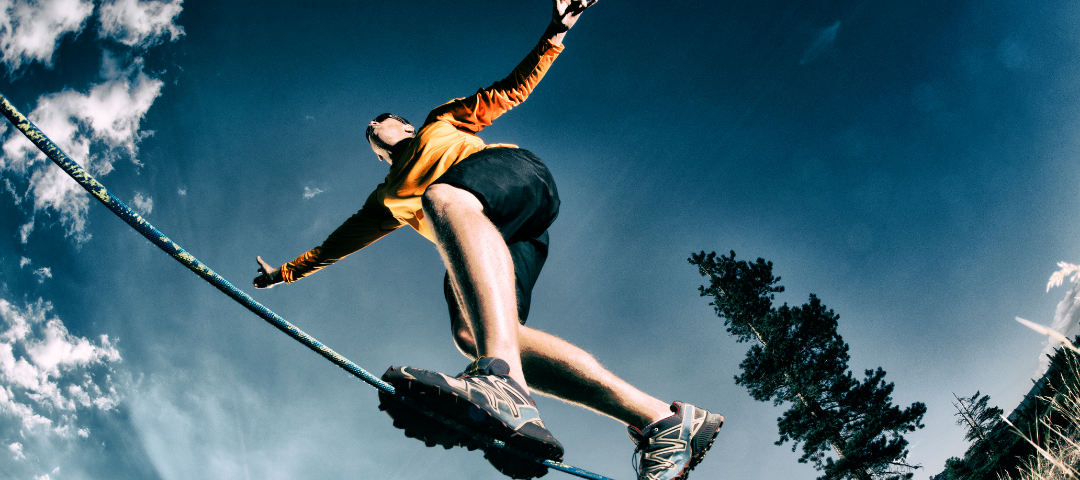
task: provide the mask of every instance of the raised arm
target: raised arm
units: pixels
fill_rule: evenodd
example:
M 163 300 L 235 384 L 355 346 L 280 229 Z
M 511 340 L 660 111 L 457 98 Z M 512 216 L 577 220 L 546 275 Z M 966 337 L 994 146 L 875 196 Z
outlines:
M 562 42 L 567 32 L 576 22 L 582 12 L 598 0 L 553 0 L 553 17 L 539 43 L 514 69 L 510 75 L 486 88 L 481 89 L 471 96 L 456 99 L 434 109 L 425 120 L 424 125 L 437 121 L 447 121 L 456 128 L 475 133 L 490 125 L 496 118 L 525 101 L 550 67 L 554 60 L 563 49 Z

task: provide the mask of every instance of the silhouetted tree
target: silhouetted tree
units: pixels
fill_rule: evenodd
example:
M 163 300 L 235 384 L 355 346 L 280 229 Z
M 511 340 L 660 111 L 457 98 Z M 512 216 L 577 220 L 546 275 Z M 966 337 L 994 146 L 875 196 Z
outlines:
M 866 370 L 863 380 L 856 379 L 848 369 L 848 346 L 837 332 L 838 316 L 814 295 L 801 307 L 773 306 L 774 294 L 783 291 L 772 271 L 772 263 L 759 258 L 756 262 L 736 261 L 734 251 L 730 257 L 701 252 L 688 259 L 710 283 L 700 288 L 701 295 L 713 297 L 712 305 L 730 333 L 740 342 L 754 342 L 741 365 L 742 373 L 735 378 L 737 384 L 745 386 L 755 400 L 791 405 L 778 420 L 780 439 L 777 446 L 791 440 L 793 452 L 801 442 L 803 454 L 798 461 L 811 464 L 824 473 L 818 480 L 910 479 L 916 466 L 906 464 L 908 442 L 902 436 L 923 426 L 920 422 L 926 410 L 924 403 L 917 402 L 902 410 L 892 404 L 893 383 L 885 383 L 883 369 Z M 836 458 L 826 455 L 831 449 Z
M 957 425 L 967 428 L 965 439 L 973 443 L 986 444 L 979 450 L 985 450 L 985 454 L 991 456 L 995 454 L 993 445 L 989 444 L 991 432 L 1002 427 L 1002 418 L 1003 410 L 997 406 L 988 407 L 989 396 L 980 394 L 978 390 L 972 397 L 959 397 L 954 394 L 957 401 L 953 405 L 957 410 Z
M 965 439 L 972 443 L 963 458 L 953 457 L 947 460 L 943 472 L 930 478 L 930 480 L 979 480 L 997 477 L 996 473 L 1000 449 L 1015 443 L 1015 435 L 1007 429 L 1001 417 L 1003 409 L 988 406 L 989 396 L 981 395 L 978 391 L 970 397 L 959 397 L 953 394 L 957 401 L 953 403 L 957 411 L 957 425 L 967 428 Z

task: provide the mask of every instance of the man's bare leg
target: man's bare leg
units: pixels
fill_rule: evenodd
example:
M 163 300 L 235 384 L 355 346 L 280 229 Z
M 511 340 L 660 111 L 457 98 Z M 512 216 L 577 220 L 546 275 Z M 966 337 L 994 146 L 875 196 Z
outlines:
M 525 375 L 530 379 L 533 390 L 552 397 L 587 408 L 627 424 L 642 428 L 660 419 L 671 415 L 670 405 L 645 393 L 613 374 L 600 364 L 593 356 L 582 349 L 558 337 L 519 324 L 520 355 Z M 468 357 L 477 358 L 472 338 L 467 328 L 455 332 L 455 339 L 460 350 Z
M 483 205 L 471 192 L 445 184 L 434 184 L 424 194 L 424 211 L 434 227 L 438 248 L 446 266 L 452 283 L 476 346 L 478 355 L 500 358 L 509 364 L 511 377 L 523 387 L 528 388 L 521 366 L 515 283 L 513 265 L 508 248 L 499 231 L 483 213 Z
M 519 339 L 524 370 L 534 389 L 550 396 L 585 407 L 630 425 L 641 428 L 672 414 L 671 405 L 644 393 L 604 368 L 593 356 L 582 349 L 556 336 L 524 326 L 519 326 Z
M 555 336 L 518 324 L 514 273 L 510 253 L 499 231 L 483 213 L 483 206 L 472 193 L 449 185 L 437 184 L 429 188 L 425 196 L 424 208 L 436 231 L 439 249 L 447 266 L 456 296 L 467 325 L 455 335 L 467 353 L 475 357 L 490 356 L 505 360 L 510 365 L 512 378 L 526 387 L 526 375 L 538 391 L 612 417 L 627 424 L 642 427 L 671 414 L 670 405 L 646 394 L 611 373 L 585 351 Z

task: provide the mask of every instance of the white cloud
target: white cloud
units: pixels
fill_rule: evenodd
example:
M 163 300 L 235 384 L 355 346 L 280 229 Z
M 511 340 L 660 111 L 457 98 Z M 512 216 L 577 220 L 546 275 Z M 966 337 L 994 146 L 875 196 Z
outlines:
M 39 97 L 37 107 L 27 116 L 73 160 L 95 175 L 104 175 L 113 170 L 113 163 L 123 155 L 136 163 L 137 143 L 149 134 L 139 131 L 139 123 L 160 93 L 162 82 L 147 76 L 138 64 L 138 70 L 132 70 L 129 75 L 94 86 L 85 94 L 72 89 Z M 0 170 L 28 178 L 27 195 L 33 198 L 33 212 L 53 211 L 57 213 L 68 234 L 80 241 L 88 239 L 85 231 L 89 197 L 82 188 L 59 169 L 49 167 L 47 158 L 21 134 L 11 134 L 2 146 L 4 157 L 0 164 Z M 19 231 L 24 244 L 34 228 L 34 218 Z
M 304 187 L 303 198 L 308 199 L 312 198 L 319 194 L 324 193 L 322 189 L 315 188 L 313 189 L 309 187 Z
M 45 279 L 52 277 L 51 269 L 47 267 L 43 267 L 33 271 L 34 275 L 38 276 L 38 282 L 43 283 Z
M 25 257 L 21 257 L 19 263 L 20 269 L 24 268 L 25 266 L 30 264 L 31 262 L 30 258 Z
M 22 448 L 23 448 L 21 443 L 16 442 L 9 445 L 8 448 L 10 451 L 14 453 L 14 460 L 20 460 L 25 459 L 25 455 L 23 453 Z
M 78 33 L 83 29 L 86 20 L 93 12 L 94 6 L 92 0 L 52 0 L 42 1 L 20 0 L 0 0 L 0 61 L 7 65 L 9 74 L 14 72 L 26 64 L 38 62 L 50 67 L 58 43 L 63 36 L 69 33 Z
M 126 157 L 138 166 L 138 143 L 153 132 L 139 131 L 140 123 L 161 91 L 163 82 L 144 74 L 142 57 L 122 53 L 114 57 L 102 48 L 101 83 L 82 88 L 42 95 L 28 117 L 73 160 L 97 176 L 109 174 L 118 159 Z M 27 243 L 40 214 L 54 213 L 68 235 L 80 243 L 91 238 L 85 229 L 90 197 L 62 171 L 48 166 L 49 160 L 20 134 L 8 128 L 5 122 L 0 134 L 3 139 L 0 173 L 12 178 L 4 178 L 4 190 L 10 192 L 16 204 L 32 199 L 28 221 L 19 228 L 20 241 Z M 94 0 L 0 0 L 0 58 L 13 72 L 33 61 L 50 65 L 56 49 L 64 34 L 81 31 L 94 11 Z M 99 37 L 113 39 L 135 50 L 145 49 L 164 41 L 175 41 L 185 33 L 175 22 L 182 10 L 182 0 L 103 0 L 99 9 Z M 152 202 L 147 196 L 144 211 L 149 214 Z
M 153 199 L 148 196 L 143 196 L 142 193 L 137 192 L 132 201 L 132 206 L 141 216 L 147 216 L 152 212 L 153 206 Z
M 19 234 L 21 241 L 21 243 L 26 244 L 29 236 L 32 232 L 34 228 L 34 220 L 32 217 L 29 222 L 23 225 L 19 229 Z
M 182 10 L 182 0 L 163 1 L 151 0 L 107 0 L 102 5 L 100 11 L 101 30 L 98 35 L 103 38 L 110 37 L 130 47 L 139 48 L 146 48 L 161 42 L 166 36 L 169 41 L 174 41 L 184 34 L 183 28 L 173 22 Z
M 22 199 L 17 193 L 14 185 L 9 179 L 5 178 L 3 182 L 3 190 L 11 195 L 13 201 L 15 205 L 19 205 Z M 6 124 L 0 124 L 0 125 L 4 125 L 4 128 L 0 129 L 0 135 L 7 131 Z M 0 168 L 2 168 L 4 161 L 1 155 L 0 158 Z
M 89 435 L 89 431 L 75 425 L 78 410 L 86 409 L 110 410 L 120 402 L 120 395 L 108 374 L 101 372 L 110 370 L 109 363 L 121 361 L 119 353 L 107 336 L 103 335 L 95 342 L 71 334 L 58 317 L 47 317 L 53 306 L 40 300 L 21 309 L 4 299 L 0 299 L 0 398 L 0 416 L 9 416 L 19 421 L 25 431 L 68 438 L 75 434 L 82 436 Z
M 182 196 L 186 196 L 187 194 L 187 188 L 185 187 L 179 187 L 177 191 L 178 195 Z
M 1080 283 L 1073 283 L 1063 300 L 1058 303 L 1053 320 L 1049 327 L 1071 340 L 1080 333 Z M 1036 373 L 1035 378 L 1039 378 L 1048 369 L 1051 355 L 1060 347 L 1060 343 L 1048 338 L 1046 345 L 1039 358 L 1039 369 Z

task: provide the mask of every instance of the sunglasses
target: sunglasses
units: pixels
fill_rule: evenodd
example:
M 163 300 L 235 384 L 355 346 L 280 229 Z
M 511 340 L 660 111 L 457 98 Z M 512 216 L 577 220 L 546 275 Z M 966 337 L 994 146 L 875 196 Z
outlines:
M 402 117 L 389 113 L 383 113 L 374 118 L 372 122 L 380 123 L 388 119 L 393 119 L 397 120 L 402 123 L 408 125 L 412 124 L 407 120 Z M 366 130 L 366 136 L 368 141 L 370 142 L 372 137 L 373 131 L 373 126 L 369 124 Z

